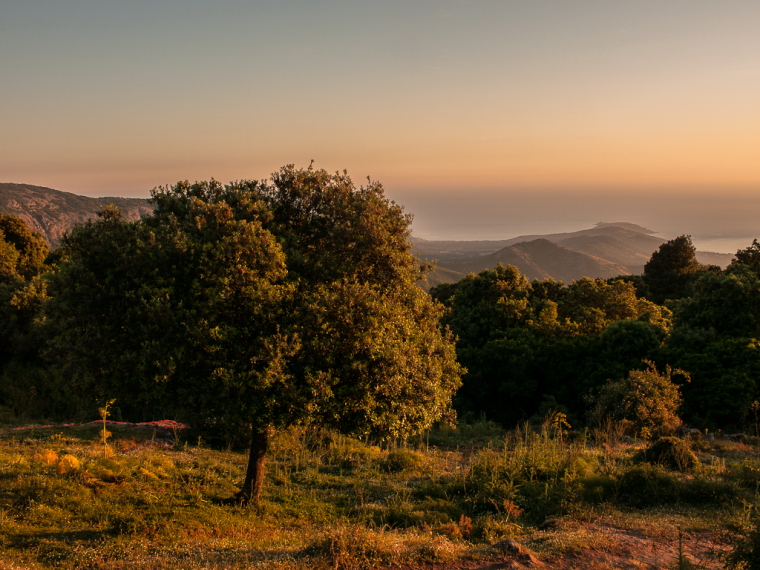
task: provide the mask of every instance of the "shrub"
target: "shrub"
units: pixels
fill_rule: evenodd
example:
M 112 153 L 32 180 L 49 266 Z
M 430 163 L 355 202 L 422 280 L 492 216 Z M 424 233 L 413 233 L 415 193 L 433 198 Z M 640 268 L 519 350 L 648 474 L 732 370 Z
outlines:
M 446 562 L 461 556 L 466 549 L 465 545 L 454 543 L 445 536 L 420 535 L 410 531 L 400 532 L 369 529 L 360 525 L 340 525 L 327 530 L 323 536 L 306 549 L 305 554 L 327 558 L 332 568 L 336 570 L 361 570 L 413 561 Z
M 661 437 L 655 441 L 643 452 L 642 457 L 647 463 L 663 465 L 679 471 L 691 471 L 699 467 L 700 463 L 697 457 L 691 450 L 687 443 L 675 437 Z
M 376 447 L 366 445 L 361 442 L 347 438 L 343 438 L 342 440 L 332 445 L 323 460 L 325 464 L 334 466 L 344 469 L 354 469 L 372 464 L 380 454 L 380 450 Z
M 593 401 L 594 405 L 590 414 L 592 421 L 600 425 L 607 421 L 630 421 L 637 436 L 643 432 L 653 435 L 671 435 L 682 422 L 677 413 L 682 401 L 679 387 L 672 382 L 672 376 L 677 374 L 689 378 L 686 372 L 668 367 L 664 374 L 659 374 L 653 362 L 645 361 L 647 370 L 631 370 L 626 378 L 615 381 L 610 381 L 600 389 Z
M 760 467 L 756 461 L 750 461 L 745 459 L 745 460 L 737 464 L 731 465 L 728 475 L 728 478 L 736 481 L 743 486 L 752 489 L 756 489 L 760 484 Z
M 419 453 L 406 449 L 399 449 L 388 453 L 383 462 L 383 467 L 390 472 L 400 472 L 409 469 L 413 469 L 420 466 L 422 463 L 422 457 Z
M 679 482 L 675 477 L 656 468 L 647 466 L 633 468 L 623 474 L 619 481 L 619 497 L 623 502 L 635 507 L 644 507 L 655 506 L 666 503 L 678 502 Z
M 746 520 L 742 522 L 738 532 L 733 542 L 733 548 L 725 555 L 725 567 L 729 570 L 755 570 L 760 569 L 760 522 L 756 508 L 751 506 L 747 513 Z

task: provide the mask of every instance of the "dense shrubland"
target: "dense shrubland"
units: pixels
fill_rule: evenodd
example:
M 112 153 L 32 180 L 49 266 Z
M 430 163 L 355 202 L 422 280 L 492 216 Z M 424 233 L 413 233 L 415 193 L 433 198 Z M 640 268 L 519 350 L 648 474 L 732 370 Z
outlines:
M 432 413 L 394 424 L 391 399 L 407 400 L 422 387 L 396 387 L 387 404 L 367 400 L 364 412 L 339 420 L 353 429 L 375 425 L 392 437 L 405 437 L 445 414 L 445 400 L 457 383 L 457 365 L 468 370 L 454 398 L 455 410 L 468 421 L 484 416 L 507 427 L 559 410 L 575 428 L 623 415 L 608 398 L 639 373 L 666 374 L 671 366 L 678 403 L 666 429 L 648 425 L 651 434 L 673 430 L 680 418 L 697 429 L 756 432 L 760 368 L 760 244 L 741 250 L 727 270 L 698 264 L 688 235 L 671 240 L 654 253 L 643 274 L 603 280 L 586 278 L 570 284 L 549 280 L 530 282 L 513 267 L 500 267 L 431 289 L 432 304 L 410 286 L 422 275 L 408 254 L 408 218 L 383 198 L 379 184 L 357 191 L 347 177 L 290 168 L 277 173 L 273 187 L 253 182 L 224 187 L 215 182 L 156 190 L 156 215 L 139 223 L 123 222 L 116 211 L 105 210 L 100 220 L 75 229 L 54 253 L 18 219 L 2 216 L 0 242 L 0 421 L 91 418 L 100 401 L 115 397 L 114 417 L 136 420 L 183 417 L 212 437 L 238 445 L 251 436 L 240 429 L 254 417 L 272 416 L 260 428 L 279 426 L 342 415 L 327 402 L 356 397 L 361 390 L 336 389 L 345 380 L 355 384 L 361 370 L 396 378 L 423 378 L 426 369 L 442 381 L 440 392 L 431 391 Z M 422 356 L 421 346 L 441 343 L 426 363 L 395 347 L 401 337 Z M 268 387 L 270 398 L 246 393 L 245 383 Z M 253 401 L 286 402 L 278 409 L 250 407 Z M 455 364 L 450 349 L 447 328 L 457 337 Z M 433 335 L 431 327 L 440 319 L 443 337 Z M 401 322 L 419 323 L 414 334 Z M 251 363 L 244 368 L 226 365 L 230 361 Z
M 737 253 L 736 260 L 723 272 L 718 267 L 698 265 L 690 238 L 684 235 L 660 246 L 641 276 L 625 276 L 608 280 L 585 279 L 566 285 L 551 280 L 530 282 L 513 267 L 501 267 L 433 288 L 430 293 L 450 309 L 442 321 L 458 336 L 457 355 L 468 372 L 454 402 L 460 414 L 473 418 L 482 413 L 508 427 L 552 409 L 567 413 L 573 425 L 583 425 L 594 419 L 600 420 L 599 407 L 612 411 L 603 400 L 615 384 L 644 371 L 668 374 L 668 366 L 680 372 L 672 376 L 683 400 L 680 410 L 673 410 L 691 426 L 703 429 L 748 430 L 756 421 L 753 403 L 760 399 L 760 354 L 756 339 L 760 332 L 760 246 L 756 243 Z

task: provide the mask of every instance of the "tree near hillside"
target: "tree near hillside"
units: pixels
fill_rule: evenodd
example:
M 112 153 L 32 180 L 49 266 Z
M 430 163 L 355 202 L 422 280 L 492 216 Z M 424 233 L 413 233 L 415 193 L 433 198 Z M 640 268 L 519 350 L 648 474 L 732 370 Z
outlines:
M 760 274 L 760 244 L 757 239 L 754 239 L 751 245 L 744 249 L 738 250 L 735 255 L 735 259 L 731 263 L 729 267 L 734 267 L 738 265 L 744 265 L 748 267 L 757 274 Z
M 667 331 L 672 313 L 666 308 L 636 296 L 635 285 L 631 282 L 617 279 L 613 280 L 582 278 L 568 286 L 566 292 L 559 304 L 559 316 L 569 320 L 582 333 L 600 333 L 612 322 L 630 319 L 638 319 L 649 322 Z
M 757 337 L 760 333 L 760 276 L 750 266 L 743 264 L 732 264 L 722 275 L 706 272 L 695 281 L 691 297 L 682 301 L 676 312 L 676 324 L 680 335 L 685 328 L 700 329 L 713 332 L 719 336 L 748 337 Z
M 644 269 L 644 280 L 649 289 L 652 301 L 662 305 L 667 299 L 678 300 L 688 295 L 688 287 L 701 267 L 696 258 L 696 249 L 691 242 L 691 236 L 682 235 L 661 245 L 658 250 L 652 254 Z
M 30 230 L 24 221 L 17 217 L 0 213 L 0 283 L 21 280 L 30 280 L 40 274 L 44 269 L 44 262 L 48 252 L 48 246 L 39 234 Z
M 274 430 L 313 422 L 353 433 L 403 437 L 427 428 L 447 411 L 463 370 L 456 362 L 452 336 L 437 325 L 443 309 L 415 285 L 421 274 L 419 262 L 411 255 L 408 240 L 410 219 L 383 195 L 382 186 L 376 183 L 357 189 L 347 175 L 288 166 L 273 175 L 272 185 L 248 180 L 224 186 L 214 181 L 155 189 L 155 215 L 134 223 L 124 222 L 116 212 L 104 212 L 100 220 L 77 228 L 64 241 L 64 260 L 55 278 L 51 315 L 59 332 L 51 348 L 81 389 L 99 388 L 103 397 L 126 397 L 149 404 L 173 400 L 191 421 L 231 433 L 249 432 L 249 463 L 239 500 L 258 504 L 269 443 Z
M 649 351 L 658 348 L 670 325 L 670 311 L 646 300 L 636 298 L 633 283 L 585 278 L 567 286 L 555 280 L 530 281 L 513 266 L 498 266 L 494 269 L 469 275 L 455 284 L 440 285 L 431 289 L 431 296 L 442 300 L 450 310 L 442 320 L 458 336 L 457 351 L 459 361 L 469 370 L 455 401 L 458 411 L 475 415 L 486 413 L 489 418 L 509 427 L 532 416 L 542 398 L 550 397 L 579 414 L 585 404 L 581 396 L 608 378 L 623 374 L 640 363 Z
M 17 414 L 27 412 L 30 407 L 30 400 L 44 400 L 43 390 L 31 380 L 39 371 L 38 357 L 38 349 L 41 343 L 40 330 L 38 323 L 42 306 L 47 299 L 46 284 L 41 275 L 47 268 L 44 262 L 48 252 L 48 247 L 39 234 L 30 230 L 24 221 L 14 216 L 0 214 L 0 406 L 6 406 Z

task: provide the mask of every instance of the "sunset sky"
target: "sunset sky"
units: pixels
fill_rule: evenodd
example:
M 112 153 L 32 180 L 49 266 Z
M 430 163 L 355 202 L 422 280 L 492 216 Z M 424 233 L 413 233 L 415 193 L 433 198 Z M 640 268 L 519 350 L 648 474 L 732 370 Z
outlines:
M 390 195 L 406 196 L 447 191 L 480 194 L 532 190 L 536 192 L 681 193 L 752 195 L 760 189 L 760 3 L 754 1 L 675 0 L 671 1 L 407 0 L 362 1 L 118 0 L 4 0 L 0 5 L 0 181 L 36 184 L 88 195 L 147 196 L 149 188 L 179 180 L 263 178 L 286 163 L 347 170 L 358 182 L 368 175 L 384 183 Z

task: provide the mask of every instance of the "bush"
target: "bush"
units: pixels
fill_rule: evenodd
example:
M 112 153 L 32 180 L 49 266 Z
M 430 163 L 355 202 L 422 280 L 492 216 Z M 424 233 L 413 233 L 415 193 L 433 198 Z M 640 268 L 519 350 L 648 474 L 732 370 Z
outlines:
M 385 470 L 396 473 L 409 469 L 413 469 L 419 467 L 423 462 L 422 457 L 419 453 L 406 449 L 399 449 L 388 453 L 382 464 Z
M 644 461 L 649 463 L 662 465 L 682 472 L 694 470 L 700 466 L 700 462 L 687 443 L 675 437 L 662 437 L 653 442 L 642 454 Z
M 760 487 L 760 465 L 758 465 L 757 461 L 751 461 L 746 459 L 738 464 L 731 465 L 728 475 L 728 478 L 736 481 L 745 488 L 754 489 Z
M 348 438 L 344 438 L 340 441 L 335 443 L 331 446 L 323 460 L 325 464 L 338 467 L 342 469 L 354 469 L 370 465 L 377 459 L 380 454 L 380 450 L 376 447 L 372 446 L 368 446 L 359 441 Z
M 592 420 L 600 426 L 609 421 L 630 421 L 637 435 L 644 433 L 655 435 L 672 435 L 682 422 L 677 413 L 682 401 L 679 387 L 672 382 L 672 376 L 677 374 L 688 378 L 688 373 L 667 367 L 665 374 L 659 374 L 653 362 L 645 361 L 647 370 L 632 370 L 625 379 L 610 381 L 602 387 L 593 402 L 594 405 L 590 414 Z
M 618 500 L 624 504 L 639 508 L 651 507 L 674 503 L 697 505 L 703 505 L 707 504 L 718 505 L 730 503 L 736 500 L 739 490 L 738 486 L 730 482 L 710 480 L 703 477 L 692 477 L 682 480 L 675 475 L 664 471 L 660 466 L 641 466 L 630 469 L 621 476 L 618 483 Z
M 673 476 L 653 467 L 636 467 L 624 473 L 619 482 L 619 497 L 624 503 L 640 508 L 661 505 L 661 504 L 677 502 L 679 494 L 679 481 Z
M 755 507 L 749 510 L 747 519 L 740 526 L 739 531 L 733 542 L 733 548 L 725 557 L 725 567 L 729 570 L 755 570 L 760 569 L 760 521 Z

